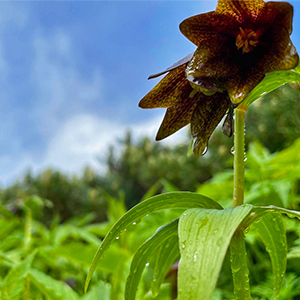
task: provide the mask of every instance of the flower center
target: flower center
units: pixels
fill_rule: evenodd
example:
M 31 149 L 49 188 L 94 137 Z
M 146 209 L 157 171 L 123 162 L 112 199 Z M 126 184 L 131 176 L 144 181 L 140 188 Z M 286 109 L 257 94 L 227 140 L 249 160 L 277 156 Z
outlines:
M 257 30 L 256 32 L 250 29 L 247 29 L 243 30 L 240 26 L 240 33 L 237 35 L 236 40 L 236 45 L 238 49 L 242 49 L 243 53 L 248 53 L 252 52 L 259 42 L 259 34 Z

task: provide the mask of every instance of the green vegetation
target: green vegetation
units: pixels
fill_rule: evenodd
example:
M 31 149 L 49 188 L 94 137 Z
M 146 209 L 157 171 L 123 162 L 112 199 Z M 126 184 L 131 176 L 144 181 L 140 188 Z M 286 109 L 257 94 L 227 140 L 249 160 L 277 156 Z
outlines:
M 145 240 L 154 235 L 147 243 L 153 248 L 152 254 L 145 263 L 145 270 L 136 270 L 142 276 L 135 299 L 175 299 L 177 266 L 170 267 L 179 258 L 178 237 L 168 235 L 177 218 L 183 213 L 183 207 L 158 211 L 130 224 L 125 232 L 115 238 L 109 250 L 101 260 L 93 276 L 88 293 L 84 294 L 84 284 L 92 260 L 101 241 L 115 222 L 125 214 L 126 210 L 142 200 L 163 192 L 173 192 L 177 190 L 192 191 L 213 199 L 223 199 L 219 203 L 226 208 L 231 206 L 233 181 L 232 168 L 233 157 L 230 152 L 232 141 L 217 130 L 211 140 L 208 154 L 201 158 L 187 155 L 186 144 L 173 147 L 165 147 L 146 138 L 134 143 L 129 132 L 120 146 L 122 154 L 116 155 L 113 147 L 106 159 L 107 174 L 99 174 L 95 171 L 87 168 L 82 176 L 68 176 L 53 170 L 48 170 L 36 176 L 29 173 L 13 185 L 0 191 L 0 300 L 33 299 L 100 299 L 124 299 L 126 281 L 134 253 L 142 253 Z M 247 145 L 245 183 L 245 203 L 255 205 L 273 205 L 300 211 L 300 146 L 299 131 L 300 99 L 298 86 L 287 85 L 254 103 L 247 114 L 246 126 L 247 132 Z M 260 222 L 252 225 L 246 236 L 246 247 L 252 298 L 257 299 L 272 299 L 274 282 L 272 264 L 282 271 L 280 260 L 272 259 L 272 241 L 262 241 L 264 230 Z M 300 299 L 300 231 L 299 220 L 283 216 L 283 223 L 286 230 L 288 249 L 287 270 L 278 299 Z M 233 299 L 233 282 L 230 266 L 230 255 L 224 253 L 225 257 L 213 299 Z M 183 233 L 189 221 L 187 216 L 179 221 Z M 155 234 L 157 228 L 170 223 Z M 263 222 L 271 222 L 277 216 L 273 214 L 271 219 Z M 137 284 L 136 278 L 129 278 L 133 284 Z M 238 219 L 245 212 L 241 211 L 239 216 L 232 216 Z M 274 225 L 274 232 L 282 230 Z

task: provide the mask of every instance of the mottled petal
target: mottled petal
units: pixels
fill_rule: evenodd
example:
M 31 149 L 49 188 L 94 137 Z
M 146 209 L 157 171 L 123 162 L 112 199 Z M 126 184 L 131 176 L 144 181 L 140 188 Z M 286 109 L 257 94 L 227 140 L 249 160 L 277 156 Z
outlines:
M 264 58 L 264 59 L 259 62 L 259 67 L 265 70 L 266 74 L 268 72 L 279 70 L 286 70 L 294 68 L 298 65 L 299 57 L 295 47 L 290 39 L 289 33 L 287 28 L 280 26 L 274 26 L 269 34 L 272 36 L 273 42 L 271 46 L 270 50 Z
M 286 27 L 279 25 L 274 25 L 267 33 L 266 49 L 264 47 L 257 49 L 258 56 L 253 50 L 253 57 L 249 56 L 249 60 L 241 61 L 240 70 L 234 77 L 230 78 L 227 84 L 227 89 L 232 103 L 239 104 L 250 93 L 252 89 L 256 87 L 264 77 L 266 73 L 279 70 L 286 70 L 291 69 L 297 66 L 299 59 L 297 52 L 290 39 L 288 30 Z
M 259 18 L 258 16 L 260 26 L 267 26 L 269 27 L 275 25 L 273 24 L 280 25 L 278 24 L 285 26 L 288 30 L 290 35 L 292 32 L 293 6 L 292 5 L 286 2 L 267 2 L 264 7 L 260 14 Z
M 218 34 L 211 37 L 203 39 L 201 45 L 197 49 L 194 54 L 192 58 L 188 64 L 186 70 L 186 75 L 188 80 L 192 82 L 196 82 L 196 79 L 203 77 L 213 78 L 215 81 L 225 79 L 234 75 L 238 70 L 233 53 L 238 51 L 237 50 L 235 45 L 230 38 L 229 40 L 226 36 L 222 36 Z
M 230 106 L 230 102 L 227 94 L 218 93 L 212 96 L 204 96 L 198 101 L 191 118 L 191 134 L 194 139 L 194 143 L 193 150 L 196 155 L 201 155 L 205 154 L 207 147 L 209 138 L 223 117 Z
M 236 77 L 231 78 L 227 84 L 227 89 L 231 102 L 235 105 L 237 105 L 242 102 L 255 86 L 259 84 L 261 80 L 265 77 L 265 73 L 262 71 L 256 71 L 253 69 L 250 70 L 252 71 L 248 71 L 247 74 L 240 73 L 235 76 Z
M 171 135 L 183 127 L 187 125 L 191 122 L 191 119 L 194 109 L 201 97 L 205 97 L 201 93 L 197 93 L 192 97 L 187 97 L 176 105 L 167 109 L 164 119 L 160 127 L 155 140 L 161 140 Z
M 292 42 L 293 41 L 290 41 L 284 52 L 284 58 L 280 61 L 279 61 L 277 66 L 274 67 L 274 70 L 287 70 L 295 68 L 299 63 L 299 56 L 295 47 Z
M 219 0 L 218 3 L 216 10 L 216 13 L 229 16 L 236 20 L 240 22 L 251 21 L 255 21 L 258 17 L 263 9 L 265 4 L 263 0 Z
M 213 39 L 218 35 L 226 35 L 234 37 L 239 28 L 238 23 L 230 18 L 224 15 L 217 14 L 214 12 L 208 12 L 210 13 L 201 14 L 191 17 L 183 21 L 180 25 L 180 29 L 183 35 L 196 45 L 200 46 L 204 40 L 206 40 L 210 38 Z
M 144 108 L 166 108 L 175 105 L 180 102 L 182 98 L 187 98 L 192 89 L 189 83 L 186 79 L 185 74 L 185 65 L 183 65 L 173 70 L 168 74 L 139 102 L 139 107 Z
M 159 73 L 155 74 L 149 76 L 148 79 L 152 79 L 158 77 L 175 69 L 179 67 L 180 66 L 187 64 L 191 59 L 193 57 L 193 53 L 190 53 L 185 57 L 163 71 Z

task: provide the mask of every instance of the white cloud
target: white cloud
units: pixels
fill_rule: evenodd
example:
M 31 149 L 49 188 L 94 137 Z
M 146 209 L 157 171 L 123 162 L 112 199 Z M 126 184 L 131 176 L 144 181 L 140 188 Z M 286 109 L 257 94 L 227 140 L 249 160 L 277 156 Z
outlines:
M 130 129 L 135 139 L 141 136 L 147 136 L 153 140 L 162 119 L 161 115 L 146 122 L 133 124 L 126 126 L 112 120 L 101 119 L 94 115 L 87 114 L 85 115 L 78 115 L 73 117 L 66 121 L 50 142 L 47 151 L 43 165 L 45 167 L 49 166 L 63 170 L 63 171 L 79 173 L 87 165 L 98 169 L 104 170 L 97 158 L 104 157 L 109 145 L 116 145 L 117 140 L 124 137 L 125 132 Z M 186 131 L 180 131 L 162 143 L 173 144 L 179 143 L 186 139 Z
M 74 51 L 76 48 L 67 32 L 62 30 L 58 30 L 49 36 L 46 36 L 40 32 L 36 33 L 33 41 L 35 52 L 35 59 L 32 70 L 31 80 L 36 90 L 36 96 L 37 102 L 32 116 L 40 123 L 42 133 L 47 136 L 53 134 L 60 126 L 65 119 L 75 112 L 82 111 L 86 105 L 95 101 L 101 101 L 101 92 L 102 84 L 100 71 L 95 68 L 91 78 L 87 78 L 79 69 Z

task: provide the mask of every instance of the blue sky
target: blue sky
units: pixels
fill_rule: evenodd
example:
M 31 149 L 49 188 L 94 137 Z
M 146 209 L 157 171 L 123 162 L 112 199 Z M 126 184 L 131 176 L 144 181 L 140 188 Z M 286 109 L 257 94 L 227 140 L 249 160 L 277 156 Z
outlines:
M 33 1 L 31 2 L 0 2 L 0 86 L 1 90 L 0 105 L 1 128 L 0 133 L 0 185 L 7 185 L 30 168 L 36 172 L 50 166 L 68 172 L 80 172 L 86 164 L 103 171 L 97 159 L 105 154 L 108 144 L 115 144 L 117 139 L 123 136 L 127 129 L 133 130 L 135 136 L 145 134 L 153 139 L 163 116 L 164 110 L 142 110 L 137 107 L 138 102 L 155 84 L 157 80 L 147 81 L 148 75 L 161 71 L 194 50 L 196 48 L 179 32 L 178 25 L 184 18 L 214 9 L 217 1 L 107 1 L 89 2 Z M 291 2 L 295 8 L 293 43 L 300 49 L 300 27 L 300 1 Z M 185 138 L 185 132 L 179 132 L 165 142 L 173 143 Z

